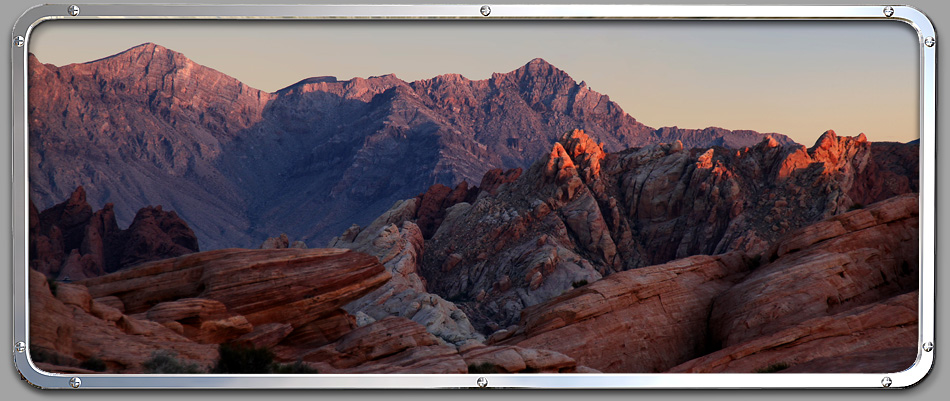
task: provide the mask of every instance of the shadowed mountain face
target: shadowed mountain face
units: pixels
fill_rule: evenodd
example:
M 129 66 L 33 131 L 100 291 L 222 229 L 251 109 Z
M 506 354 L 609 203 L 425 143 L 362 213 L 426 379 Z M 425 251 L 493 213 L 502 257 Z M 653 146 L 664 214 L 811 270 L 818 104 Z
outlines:
M 68 196 L 77 186 L 84 185 L 93 206 L 115 203 L 116 218 L 122 225 L 130 222 L 139 206 L 160 204 L 189 221 L 204 249 L 257 245 L 270 234 L 284 232 L 318 247 L 353 223 L 366 224 L 398 200 L 414 196 L 436 183 L 453 185 L 463 180 L 476 183 L 488 169 L 524 167 L 548 152 L 561 133 L 581 128 L 611 151 L 680 139 L 687 148 L 711 146 L 744 147 L 760 142 L 762 134 L 713 128 L 694 130 L 667 128 L 656 130 L 639 123 L 616 104 L 539 58 L 512 72 L 495 74 L 488 80 L 472 81 L 454 73 L 409 83 L 390 75 L 339 81 L 332 77 L 309 78 L 275 93 L 263 92 L 160 46 L 147 43 L 103 60 L 57 67 L 29 58 L 29 142 L 31 198 L 41 210 Z M 794 143 L 785 136 L 771 135 L 780 144 Z

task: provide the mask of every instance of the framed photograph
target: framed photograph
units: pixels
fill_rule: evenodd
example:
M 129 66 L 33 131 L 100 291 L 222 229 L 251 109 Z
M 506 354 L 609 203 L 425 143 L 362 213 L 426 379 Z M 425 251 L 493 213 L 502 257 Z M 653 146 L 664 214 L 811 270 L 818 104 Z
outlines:
M 924 13 L 905 6 L 369 5 L 240 6 L 60 4 L 26 10 L 13 31 L 14 360 L 23 379 L 40 388 L 754 388 L 782 387 L 905 388 L 922 380 L 933 366 L 935 238 L 935 31 Z

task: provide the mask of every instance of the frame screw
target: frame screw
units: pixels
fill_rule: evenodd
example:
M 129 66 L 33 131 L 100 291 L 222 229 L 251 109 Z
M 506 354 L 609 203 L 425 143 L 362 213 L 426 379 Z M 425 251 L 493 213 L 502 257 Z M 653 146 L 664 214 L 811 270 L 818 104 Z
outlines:
M 476 382 L 476 383 L 478 386 L 483 388 L 487 386 L 488 385 L 488 381 L 487 378 L 483 377 L 479 377 Z
M 15 344 L 15 352 L 20 353 L 24 353 L 26 349 L 26 345 L 25 342 L 21 341 Z
M 886 388 L 891 386 L 892 382 L 891 378 L 889 377 L 884 377 L 882 380 L 882 386 Z
M 928 47 L 933 47 L 935 44 L 935 38 L 930 36 L 929 36 L 924 39 L 924 44 Z
M 80 8 L 76 5 L 69 5 L 67 9 L 69 15 L 74 16 L 74 17 L 79 15 L 80 13 Z
M 72 377 L 69 381 L 70 386 L 73 388 L 78 388 L 81 386 L 82 382 L 80 378 L 78 377 Z
M 927 342 L 923 344 L 922 349 L 926 352 L 930 352 L 933 350 L 934 346 L 932 342 Z
M 490 15 L 491 11 L 491 8 L 487 5 L 483 5 L 482 7 L 481 5 L 480 11 L 481 15 L 486 16 L 486 17 Z
M 889 17 L 893 16 L 894 12 L 894 11 L 893 7 L 889 6 L 886 6 L 883 11 L 885 16 L 888 17 Z
M 25 42 L 25 40 L 23 36 L 15 36 L 13 40 L 13 45 L 18 48 L 20 48 L 24 46 Z

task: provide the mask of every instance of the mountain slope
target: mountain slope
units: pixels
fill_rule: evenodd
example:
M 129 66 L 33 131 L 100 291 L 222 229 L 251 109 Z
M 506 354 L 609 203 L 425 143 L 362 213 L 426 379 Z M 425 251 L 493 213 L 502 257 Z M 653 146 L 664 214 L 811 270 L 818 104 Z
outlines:
M 477 183 L 487 169 L 522 167 L 544 154 L 563 132 L 583 128 L 611 151 L 680 138 L 689 146 L 749 146 L 761 140 L 761 135 L 750 131 L 654 129 L 641 124 L 608 99 L 543 60 L 536 58 L 517 70 L 475 82 L 453 73 L 410 83 L 391 75 L 340 81 L 332 77 L 309 78 L 274 93 L 262 92 L 156 44 L 143 44 L 106 59 L 60 67 L 42 64 L 31 55 L 29 68 L 30 166 L 31 196 L 39 208 L 48 207 L 83 184 L 93 205 L 115 203 L 118 222 L 127 224 L 140 206 L 159 203 L 191 223 L 203 249 L 256 245 L 269 235 L 282 231 L 318 246 L 353 223 L 366 224 L 398 200 L 421 193 L 433 184 Z M 783 144 L 793 143 L 786 136 L 772 135 Z

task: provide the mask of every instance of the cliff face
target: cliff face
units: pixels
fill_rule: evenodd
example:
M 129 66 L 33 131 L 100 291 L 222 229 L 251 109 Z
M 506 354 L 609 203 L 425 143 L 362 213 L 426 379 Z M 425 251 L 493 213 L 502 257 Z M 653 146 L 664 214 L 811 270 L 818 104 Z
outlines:
M 494 189 L 495 194 L 480 190 L 476 196 L 445 203 L 443 211 L 426 211 L 443 219 L 425 245 L 420 267 L 429 291 L 458 301 L 481 330 L 494 330 L 515 323 L 522 309 L 551 298 L 584 282 L 592 282 L 610 274 L 696 255 L 712 255 L 738 251 L 753 255 L 762 254 L 791 231 L 902 192 L 916 191 L 916 170 L 908 174 L 910 159 L 906 164 L 871 157 L 878 147 L 862 138 L 839 137 L 829 130 L 811 147 L 783 147 L 769 137 L 751 148 L 685 149 L 679 142 L 609 153 L 580 130 L 565 134 L 546 156 L 517 178 Z M 916 145 L 885 144 L 913 155 Z M 884 182 L 871 177 L 885 172 L 896 178 Z M 422 196 L 422 200 L 435 196 L 437 188 Z
M 453 73 L 415 82 L 405 82 L 392 75 L 339 81 L 332 77 L 309 78 L 275 93 L 261 92 L 159 45 L 145 44 L 99 61 L 56 67 L 29 57 L 30 180 L 31 196 L 40 208 L 47 208 L 82 184 L 95 207 L 113 202 L 118 223 L 129 224 L 136 212 L 135 205 L 163 204 L 189 221 L 205 249 L 257 245 L 271 233 L 284 232 L 317 248 L 353 223 L 365 225 L 399 199 L 409 198 L 434 184 L 455 185 L 463 180 L 476 185 L 486 170 L 494 168 L 524 168 L 544 154 L 563 132 L 580 128 L 595 136 L 610 152 L 679 138 L 688 146 L 751 146 L 763 136 L 750 131 L 660 129 L 644 126 L 603 95 L 539 58 L 512 72 L 494 74 L 490 79 L 473 81 Z M 773 135 L 781 144 L 793 143 L 782 135 Z

